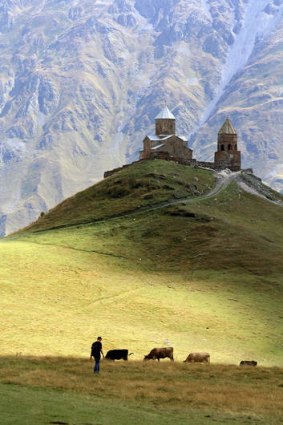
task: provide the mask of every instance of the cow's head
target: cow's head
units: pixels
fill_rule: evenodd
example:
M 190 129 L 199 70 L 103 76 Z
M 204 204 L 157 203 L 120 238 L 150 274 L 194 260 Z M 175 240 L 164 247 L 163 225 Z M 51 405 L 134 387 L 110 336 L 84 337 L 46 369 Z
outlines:
M 147 360 L 149 360 L 149 358 L 150 360 L 149 355 L 145 355 L 144 357 L 144 361 Z

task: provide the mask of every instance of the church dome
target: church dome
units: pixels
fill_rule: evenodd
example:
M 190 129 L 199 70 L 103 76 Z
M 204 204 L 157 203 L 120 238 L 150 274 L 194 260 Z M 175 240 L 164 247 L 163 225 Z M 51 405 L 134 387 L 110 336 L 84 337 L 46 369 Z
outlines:
M 157 115 L 155 119 L 174 119 L 175 121 L 175 117 L 166 105 L 163 110 L 162 109 L 158 115 Z

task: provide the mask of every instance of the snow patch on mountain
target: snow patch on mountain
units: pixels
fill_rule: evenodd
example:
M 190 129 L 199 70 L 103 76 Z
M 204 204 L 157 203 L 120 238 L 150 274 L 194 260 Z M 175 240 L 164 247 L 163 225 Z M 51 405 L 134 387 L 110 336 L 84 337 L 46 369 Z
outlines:
M 275 29 L 282 20 L 283 9 L 283 5 L 279 5 L 275 14 L 267 14 L 266 9 L 270 4 L 270 0 L 250 0 L 244 13 L 243 19 L 241 23 L 241 29 L 236 38 L 232 46 L 230 47 L 224 63 L 222 67 L 220 82 L 213 99 L 207 107 L 201 118 L 196 130 L 200 128 L 210 117 L 213 113 L 217 104 L 225 92 L 226 88 L 236 74 L 242 70 L 248 63 L 249 59 L 253 52 L 256 44 L 257 43 L 270 33 L 271 30 Z
M 206 16 L 210 18 L 211 17 L 210 12 L 210 7 L 209 0 L 201 0 L 201 4 L 204 14 L 208 15 Z

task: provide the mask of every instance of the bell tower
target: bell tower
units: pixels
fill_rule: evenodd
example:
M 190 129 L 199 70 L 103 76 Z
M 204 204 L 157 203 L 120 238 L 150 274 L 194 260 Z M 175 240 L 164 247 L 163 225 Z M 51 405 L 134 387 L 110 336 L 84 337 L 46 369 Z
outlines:
M 215 165 L 221 168 L 228 168 L 234 171 L 239 171 L 241 168 L 241 152 L 238 150 L 237 133 L 231 122 L 227 117 L 225 121 L 218 133 L 218 139 L 217 152 L 215 152 Z
M 156 135 L 160 136 L 175 135 L 176 131 L 176 127 L 175 122 L 176 121 L 175 117 L 166 105 L 163 110 L 157 115 L 155 119 L 155 123 Z

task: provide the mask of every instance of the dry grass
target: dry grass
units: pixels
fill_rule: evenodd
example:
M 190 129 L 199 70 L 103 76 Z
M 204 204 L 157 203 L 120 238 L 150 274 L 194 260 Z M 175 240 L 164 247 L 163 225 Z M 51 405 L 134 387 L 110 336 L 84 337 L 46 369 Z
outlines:
M 100 376 L 93 376 L 91 368 L 92 364 L 86 359 L 64 358 L 17 358 L 1 357 L 0 382 L 34 387 L 59 389 L 87 395 L 95 395 L 99 397 L 146 405 L 152 405 L 163 409 L 181 411 L 192 409 L 220 412 L 234 415 L 243 414 L 258 416 L 283 418 L 283 369 L 277 368 L 244 368 L 227 365 L 190 365 L 181 363 L 159 362 L 139 362 L 131 361 L 124 363 L 102 361 L 102 371 Z

